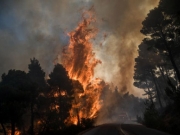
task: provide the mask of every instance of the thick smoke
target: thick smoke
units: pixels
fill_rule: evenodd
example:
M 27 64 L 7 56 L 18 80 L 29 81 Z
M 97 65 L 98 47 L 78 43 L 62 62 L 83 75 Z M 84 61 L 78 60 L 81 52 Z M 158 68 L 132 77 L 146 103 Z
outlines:
M 140 34 L 141 24 L 142 21 L 145 17 L 149 10 L 156 6 L 158 2 L 157 0 L 140 0 L 136 1 L 132 0 L 114 0 L 111 2 L 108 0 L 100 1 L 102 0 L 95 0 L 95 7 L 97 14 L 98 18 L 103 20 L 99 24 L 99 29 L 107 33 L 107 37 L 104 43 L 102 48 L 98 50 L 100 53 L 96 52 L 102 61 L 102 65 L 98 66 L 96 69 L 97 76 L 106 80 L 104 81 L 112 81 L 116 85 L 117 85 L 120 91 L 129 91 L 134 94 L 139 95 L 142 93 L 132 86 L 133 81 L 133 77 L 134 59 L 137 55 L 137 48 L 140 43 L 142 39 L 142 35 Z
M 73 30 L 81 19 L 82 12 L 84 9 L 88 9 L 93 6 L 95 11 L 97 26 L 99 33 L 94 41 L 94 51 L 96 54 L 97 59 L 101 60 L 102 64 L 98 65 L 95 70 L 95 78 L 98 77 L 109 83 L 112 83 L 119 88 L 119 92 L 124 92 L 128 91 L 136 95 L 141 96 L 142 92 L 133 86 L 134 59 L 137 55 L 137 48 L 143 37 L 140 33 L 141 23 L 150 9 L 154 7 L 158 4 L 158 0 L 84 0 L 52 0 L 54 1 L 46 0 L 1 0 L 0 5 L 0 74 L 6 72 L 10 69 L 18 69 L 27 71 L 30 58 L 36 57 L 40 62 L 42 67 L 48 75 L 53 70 L 53 63 L 60 59 L 63 46 L 68 44 L 70 38 L 65 34 Z M 110 101 L 109 104 L 113 104 Z
M 16 69 L 27 70 L 28 65 L 30 62 L 30 58 L 36 57 L 40 61 L 41 65 L 47 74 L 52 70 L 53 66 L 53 62 L 57 59 L 58 55 L 61 51 L 62 47 L 68 43 L 68 37 L 65 33 L 71 30 L 76 26 L 79 21 L 81 17 L 80 8 L 81 7 L 78 2 L 73 2 L 65 0 L 53 0 L 53 2 L 48 0 L 30 0 L 32 1 L 16 0 L 13 1 L 9 0 L 2 0 L 0 3 L 0 59 L 1 63 L 0 68 L 0 74 L 6 72 L 10 69 Z
M 99 30 L 99 35 L 96 39 L 94 46 L 97 58 L 101 59 L 102 64 L 97 67 L 95 71 L 97 77 L 101 78 L 108 82 L 112 82 L 119 87 L 120 91 L 129 91 L 137 95 L 139 94 L 132 85 L 133 81 L 132 77 L 133 73 L 134 59 L 137 55 L 137 47 L 140 43 L 142 39 L 142 35 L 140 33 L 141 23 L 150 9 L 157 5 L 158 0 L 140 0 L 136 1 L 132 0 L 115 0 L 111 1 L 107 0 L 79 0 L 73 1 L 69 0 L 55 0 L 51 1 L 47 0 L 33 0 L 29 1 L 19 0 L 2 0 L 0 3 L 0 57 L 1 64 L 0 69 L 0 74 L 6 72 L 10 69 L 16 69 L 27 70 L 28 65 L 30 58 L 36 57 L 40 62 L 47 74 L 52 70 L 54 61 L 58 58 L 58 54 L 60 54 L 63 46 L 68 44 L 69 39 L 66 33 L 74 29 L 81 18 L 81 12 L 83 9 L 87 9 L 93 5 L 94 7 L 97 19 L 97 26 Z M 100 42 L 103 46 L 99 46 Z

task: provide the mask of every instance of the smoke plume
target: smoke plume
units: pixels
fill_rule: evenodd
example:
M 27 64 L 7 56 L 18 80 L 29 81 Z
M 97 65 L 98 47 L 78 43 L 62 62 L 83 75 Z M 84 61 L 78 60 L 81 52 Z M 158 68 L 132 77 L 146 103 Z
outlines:
M 41 65 L 48 75 L 52 71 L 53 63 L 59 56 L 62 51 L 63 46 L 68 44 L 70 38 L 65 34 L 73 29 L 81 19 L 81 11 L 94 6 L 96 18 L 97 18 L 97 28 L 99 29 L 99 33 L 94 42 L 94 49 L 97 58 L 101 60 L 102 64 L 97 66 L 95 70 L 95 76 L 103 79 L 107 82 L 113 83 L 118 86 L 120 91 L 129 91 L 134 94 L 138 95 L 142 92 L 132 86 L 133 80 L 133 75 L 134 59 L 137 55 L 137 47 L 140 43 L 142 39 L 142 35 L 140 33 L 141 23 L 150 9 L 157 5 L 158 0 L 140 0 L 136 1 L 132 0 L 115 0 L 111 1 L 107 0 L 78 0 L 74 1 L 68 0 L 55 0 L 51 1 L 47 0 L 33 0 L 29 1 L 19 0 L 2 0 L 0 3 L 0 59 L 1 63 L 0 68 L 0 74 L 6 72 L 10 69 L 18 69 L 27 71 L 28 63 L 30 63 L 30 58 L 36 57 L 40 61 Z

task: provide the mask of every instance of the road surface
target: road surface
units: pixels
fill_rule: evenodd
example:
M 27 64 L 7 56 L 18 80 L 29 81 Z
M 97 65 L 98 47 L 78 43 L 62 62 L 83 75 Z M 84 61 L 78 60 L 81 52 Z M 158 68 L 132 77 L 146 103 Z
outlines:
M 171 135 L 167 133 L 166 133 L 156 130 L 148 128 L 142 125 L 134 124 L 103 124 L 105 125 L 101 125 L 89 130 L 79 133 L 78 135 Z

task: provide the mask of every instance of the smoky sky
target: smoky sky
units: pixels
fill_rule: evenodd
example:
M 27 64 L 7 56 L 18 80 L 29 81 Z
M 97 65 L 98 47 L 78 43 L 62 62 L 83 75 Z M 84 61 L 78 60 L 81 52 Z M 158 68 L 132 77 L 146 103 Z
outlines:
M 54 66 L 54 61 L 59 57 L 63 47 L 69 43 L 69 38 L 66 33 L 74 30 L 78 23 L 81 19 L 82 11 L 88 9 L 93 5 L 97 22 L 96 26 L 98 29 L 98 34 L 95 41 L 93 41 L 94 46 L 93 46 L 96 57 L 102 61 L 102 64 L 98 65 L 95 70 L 95 77 L 103 78 L 106 82 L 113 83 L 118 86 L 119 90 L 124 91 L 129 91 L 135 94 L 139 93 L 137 89 L 133 87 L 134 59 L 137 55 L 137 49 L 143 37 L 139 32 L 142 26 L 141 23 L 150 9 L 154 8 L 158 4 L 158 0 L 84 0 L 52 0 L 54 1 L 46 0 L 1 0 L 0 5 L 0 74 L 5 73 L 10 69 L 16 69 L 28 71 L 28 65 L 30 62 L 30 58 L 34 57 L 38 59 L 42 67 L 47 74 L 48 75 L 52 70 Z M 104 34 L 107 37 L 104 39 Z

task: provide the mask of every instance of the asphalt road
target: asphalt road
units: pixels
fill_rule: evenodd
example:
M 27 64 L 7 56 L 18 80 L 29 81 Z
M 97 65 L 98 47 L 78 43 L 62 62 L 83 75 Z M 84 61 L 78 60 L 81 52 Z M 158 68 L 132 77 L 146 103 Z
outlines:
M 151 129 L 141 125 L 135 124 L 103 124 L 105 125 L 101 125 L 89 130 L 79 133 L 78 135 L 170 135 L 170 134 L 162 132 L 157 130 Z

